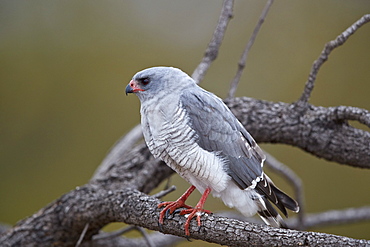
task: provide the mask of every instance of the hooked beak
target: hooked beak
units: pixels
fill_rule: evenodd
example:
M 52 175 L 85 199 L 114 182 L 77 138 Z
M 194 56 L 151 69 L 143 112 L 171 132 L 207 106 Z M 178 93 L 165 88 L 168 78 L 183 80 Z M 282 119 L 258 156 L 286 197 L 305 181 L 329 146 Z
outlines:
M 129 84 L 127 85 L 125 91 L 127 96 L 128 93 L 135 93 L 139 91 L 146 91 L 138 87 L 137 83 L 135 82 L 137 81 L 131 80 Z
M 127 96 L 128 94 L 129 93 L 133 93 L 133 89 L 131 87 L 129 83 L 126 87 L 125 92 Z

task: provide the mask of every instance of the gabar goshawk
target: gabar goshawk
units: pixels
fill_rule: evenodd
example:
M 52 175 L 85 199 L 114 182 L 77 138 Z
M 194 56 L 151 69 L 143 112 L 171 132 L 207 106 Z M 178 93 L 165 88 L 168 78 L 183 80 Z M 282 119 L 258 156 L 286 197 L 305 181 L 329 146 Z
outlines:
M 186 208 L 180 211 L 181 215 L 188 214 L 185 226 L 185 234 L 189 236 L 189 225 L 192 218 L 197 217 L 199 227 L 201 213 L 210 211 L 202 209 L 207 197 L 210 193 L 215 197 L 220 198 L 227 206 L 235 208 L 246 216 L 252 216 L 257 212 L 266 224 L 276 227 L 285 227 L 284 221 L 272 205 L 273 204 L 287 217 L 287 209 L 298 212 L 299 208 L 298 203 L 276 187 L 269 177 L 263 172 L 264 154 L 253 138 L 219 97 L 199 87 L 192 78 L 179 69 L 170 67 L 152 67 L 136 73 L 126 88 L 126 94 L 135 93 L 141 101 L 141 123 L 145 141 L 153 156 L 162 160 L 188 182 L 192 185 L 177 201 L 160 203 L 157 207 L 164 207 L 160 214 L 159 223 L 162 224 L 167 213 L 171 214 L 180 208 Z M 203 195 L 194 208 L 185 204 L 185 200 L 196 188 Z

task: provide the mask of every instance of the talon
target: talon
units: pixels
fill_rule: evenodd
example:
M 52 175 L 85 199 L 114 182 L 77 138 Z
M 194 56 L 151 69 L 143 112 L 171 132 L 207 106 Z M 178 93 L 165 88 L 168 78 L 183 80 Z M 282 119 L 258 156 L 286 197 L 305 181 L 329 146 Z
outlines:
M 188 209 L 184 210 L 180 210 L 179 214 L 182 215 L 187 215 L 191 213 L 193 211 L 191 209 Z
M 202 212 L 210 215 L 211 214 L 213 214 L 211 211 L 207 210 L 203 210 Z
M 159 222 L 158 223 L 159 229 L 162 233 L 163 230 L 163 227 L 161 223 Z
M 171 208 L 167 209 L 165 214 L 165 218 L 169 218 L 169 216 L 171 212 L 170 213 L 171 209 L 169 209 Z
M 181 209 L 177 209 L 172 213 L 174 214 L 181 213 L 182 210 Z
M 168 218 L 170 214 L 178 213 L 182 215 L 188 214 L 186 218 L 185 225 L 184 224 L 185 233 L 187 240 L 190 241 L 189 236 L 190 238 L 190 233 L 189 228 L 191 219 L 196 217 L 198 226 L 199 227 L 198 231 L 200 230 L 201 224 L 201 217 L 202 213 L 212 214 L 209 210 L 204 210 L 203 207 L 205 201 L 211 190 L 212 189 L 208 188 L 204 192 L 201 198 L 194 209 L 192 207 L 185 204 L 185 201 L 191 193 L 196 187 L 192 186 L 177 200 L 172 202 L 165 202 L 158 204 L 158 208 L 165 207 L 160 213 L 159 218 L 159 227 L 162 232 L 162 226 L 164 218 Z M 185 209 L 179 209 L 181 208 L 187 208 Z

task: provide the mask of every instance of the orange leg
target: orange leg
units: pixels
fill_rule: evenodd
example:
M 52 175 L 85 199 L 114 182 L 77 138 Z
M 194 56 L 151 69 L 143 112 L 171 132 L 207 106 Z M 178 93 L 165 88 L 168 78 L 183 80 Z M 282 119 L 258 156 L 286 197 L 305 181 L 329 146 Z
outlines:
M 159 224 L 163 224 L 163 222 L 165 215 L 169 213 L 172 214 L 176 209 L 184 207 L 185 209 L 180 211 L 180 215 L 182 215 L 189 214 L 185 223 L 185 232 L 188 237 L 190 235 L 189 228 L 191 219 L 197 216 L 198 227 L 199 226 L 201 225 L 200 216 L 202 212 L 208 213 L 210 214 L 211 212 L 203 209 L 204 204 L 211 190 L 210 188 L 207 188 L 200 199 L 195 208 L 192 208 L 192 207 L 185 204 L 186 200 L 195 189 L 196 188 L 195 186 L 191 186 L 178 200 L 171 202 L 165 202 L 158 204 L 158 208 L 165 206 L 165 207 L 160 213 L 159 220 Z
M 188 236 L 190 236 L 189 228 L 191 219 L 195 217 L 196 215 L 197 219 L 197 221 L 199 228 L 201 225 L 201 213 L 206 213 L 210 214 L 211 212 L 208 210 L 204 210 L 203 207 L 209 194 L 211 191 L 210 187 L 209 189 L 208 187 L 204 192 L 202 196 L 199 201 L 195 207 L 196 208 L 186 209 L 181 211 L 180 214 L 181 215 L 189 214 L 186 221 L 184 226 L 185 230 L 185 234 Z
M 185 202 L 186 200 L 195 189 L 197 187 L 193 186 L 192 186 L 188 188 L 188 189 L 180 198 L 175 201 L 169 202 L 165 202 L 158 204 L 158 208 L 165 207 L 160 213 L 159 222 L 161 224 L 163 224 L 164 218 L 165 215 L 169 213 L 167 213 L 168 211 L 171 215 L 176 209 L 183 207 L 190 209 L 192 208 L 192 207 L 185 204 Z

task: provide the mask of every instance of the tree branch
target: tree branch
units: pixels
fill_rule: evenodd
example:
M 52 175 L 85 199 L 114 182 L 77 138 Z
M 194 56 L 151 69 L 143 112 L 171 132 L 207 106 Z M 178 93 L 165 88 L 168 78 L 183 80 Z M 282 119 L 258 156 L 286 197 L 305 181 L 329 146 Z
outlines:
M 84 241 L 90 241 L 105 224 L 118 221 L 158 230 L 158 213 L 157 204 L 159 200 L 145 195 L 136 190 L 148 193 L 173 172 L 168 166 L 152 157 L 145 145 L 140 144 L 122 157 L 115 156 L 114 152 L 109 153 L 121 162 L 107 157 L 110 161 L 109 165 L 93 178 L 90 183 L 67 194 L 30 217 L 20 222 L 14 227 L 0 237 L 0 243 L 19 244 L 32 244 L 40 246 L 49 246 L 53 245 L 74 246 L 88 222 L 89 226 L 84 237 Z M 315 155 L 342 161 L 341 163 L 362 167 L 369 167 L 368 153 L 370 136 L 368 132 L 356 129 L 342 122 L 334 121 L 326 116 L 331 116 L 332 108 L 316 107 L 311 106 L 304 116 L 297 114 L 291 105 L 284 103 L 276 103 L 252 99 L 243 97 L 226 101 L 232 110 L 259 142 L 275 142 L 288 143 L 306 149 L 325 143 L 325 147 L 311 150 Z M 235 246 L 242 243 L 248 239 L 250 243 L 265 244 L 279 243 L 285 245 L 302 243 L 313 245 L 317 243 L 324 244 L 328 241 L 338 241 L 339 237 L 317 233 L 291 232 L 287 230 L 267 228 L 266 226 L 258 226 L 208 215 L 203 222 L 203 230 L 198 232 L 195 221 L 191 225 L 191 232 L 193 238 Z M 163 232 L 183 236 L 183 224 L 186 218 L 176 215 L 170 220 L 166 220 Z M 344 238 L 347 244 L 362 244 L 362 241 Z M 353 156 L 350 151 L 357 151 L 357 155 Z M 287 236 L 297 236 L 292 238 Z
M 306 226 L 305 224 L 306 229 L 310 229 L 318 227 L 329 226 L 354 223 L 363 222 L 370 220 L 370 206 L 363 206 L 365 207 L 342 209 L 344 210 L 332 210 L 319 213 L 315 213 L 305 214 L 304 219 L 305 217 Z M 255 217 L 246 217 L 235 211 L 223 211 L 215 213 L 221 216 L 248 222 L 259 224 L 264 224 L 261 220 Z M 299 229 L 300 225 L 299 219 L 297 217 L 293 217 L 285 220 L 285 221 L 289 229 Z
M 307 214 L 305 217 L 305 226 L 308 230 L 314 227 L 319 227 L 336 225 L 341 224 L 346 224 L 370 220 L 370 209 L 369 205 L 364 207 L 356 208 L 351 208 L 343 210 L 332 210 L 320 213 L 312 214 Z M 288 226 L 294 228 L 298 227 L 300 224 L 296 218 L 292 218 L 287 221 Z
M 328 116 L 328 117 L 332 118 L 333 121 L 337 121 L 339 122 L 349 120 L 353 120 L 365 125 L 370 128 L 370 112 L 364 109 L 348 106 L 339 106 L 337 107 L 333 107 L 333 109 L 331 112 Z
M 132 148 L 143 136 L 142 130 L 140 124 L 138 124 L 125 135 L 118 140 L 111 149 L 105 158 L 96 170 L 92 178 L 92 180 L 99 179 L 99 175 L 100 176 L 106 173 L 110 167 L 112 163 L 119 162 L 120 162 L 127 152 L 132 149 Z
M 130 238 L 118 236 L 117 237 L 108 239 L 95 239 L 81 246 L 92 247 L 108 247 L 112 246 L 119 247 L 128 247 L 126 246 L 135 247 L 141 247 L 147 245 L 147 241 L 143 238 Z M 176 244 L 183 241 L 188 241 L 181 237 L 176 236 L 162 233 L 158 232 L 155 232 L 147 235 L 148 238 L 153 246 L 160 247 L 172 247 Z
M 287 166 L 279 161 L 274 157 L 265 151 L 264 152 L 266 156 L 266 165 L 275 172 L 286 179 L 291 185 L 294 189 L 295 198 L 298 203 L 300 209 L 298 213 L 298 223 L 295 228 L 296 229 L 301 230 L 305 230 L 304 213 L 305 213 L 304 198 L 303 184 L 299 176 L 295 174 L 293 170 L 292 170 Z
M 370 158 L 369 154 L 370 142 L 370 133 L 366 131 L 352 127 L 344 121 L 339 121 L 334 117 L 338 111 L 337 107 L 321 107 L 309 105 L 308 110 L 303 113 L 297 109 L 295 105 L 281 102 L 271 102 L 244 97 L 239 98 L 227 99 L 225 102 L 251 134 L 258 142 L 279 143 L 288 144 L 302 149 L 318 157 L 344 164 L 356 167 L 365 168 L 370 168 Z M 362 116 L 363 121 L 368 121 L 368 113 Z M 361 110 L 361 112 L 366 112 L 366 110 Z
M 223 5 L 219 19 L 219 20 L 211 40 L 200 63 L 194 71 L 192 77 L 198 85 L 202 81 L 204 77 L 212 62 L 217 58 L 219 49 L 225 34 L 227 26 L 229 22 L 233 15 L 233 10 L 234 0 L 224 0 Z
M 138 127 L 113 148 L 88 184 L 69 192 L 28 218 L 21 221 L 14 227 L 0 235 L 0 246 L 71 246 L 80 245 L 108 246 L 114 243 L 121 243 L 122 238 L 113 238 L 111 242 L 107 239 L 93 239 L 99 233 L 102 227 L 112 222 L 123 222 L 158 231 L 158 217 L 160 210 L 156 207 L 160 201 L 155 197 L 146 195 L 174 172 L 162 162 L 153 158 L 144 143 L 131 148 L 141 137 L 141 132 Z M 346 120 L 355 120 L 369 126 L 370 118 L 368 111 L 352 107 L 318 107 L 307 104 L 314 86 L 314 82 L 319 69 L 333 49 L 342 44 L 361 26 L 370 20 L 370 15 L 366 15 L 335 39 L 327 44 L 312 69 L 303 94 L 299 100 L 305 107 L 305 112 L 299 111 L 299 104 L 278 103 L 258 100 L 244 97 L 225 101 L 234 113 L 248 129 L 258 142 L 283 143 L 293 145 L 322 158 L 357 167 L 370 168 L 369 146 L 370 140 L 370 133 L 347 125 Z M 230 246 L 262 245 L 269 246 L 296 246 L 300 245 L 311 246 L 333 245 L 340 246 L 369 246 L 370 241 L 353 239 L 329 234 L 282 229 L 248 223 L 213 215 L 204 215 L 200 230 L 195 221 L 191 222 L 190 229 L 191 237 Z M 193 78 L 198 82 L 202 80 L 211 63 L 216 57 L 228 23 L 232 16 L 233 0 L 225 0 L 218 24 L 202 61 L 193 74 Z M 184 236 L 183 226 L 186 217 L 175 214 L 165 221 L 161 229 L 164 233 Z M 358 220 L 369 216 L 368 207 L 361 210 L 347 210 L 344 218 L 348 220 Z M 317 225 L 339 220 L 337 216 L 344 211 L 324 214 L 312 221 Z M 307 221 L 307 226 L 314 223 Z
M 0 237 L 0 243 L 9 243 L 11 246 L 18 245 L 22 246 L 31 244 L 39 246 L 73 246 L 78 241 L 80 234 L 75 234 L 81 232 L 88 222 L 90 226 L 85 235 L 85 241 L 91 241 L 93 235 L 97 234 L 99 229 L 104 225 L 110 222 L 123 222 L 147 228 L 159 232 L 158 217 L 160 210 L 157 206 L 160 201 L 134 189 L 128 188 L 113 191 L 98 189 L 88 185 L 70 192 L 23 222 L 7 234 Z M 320 246 L 336 244 L 338 246 L 366 246 L 370 241 L 353 239 L 335 235 L 311 232 L 303 232 L 248 223 L 213 215 L 202 215 L 202 226 L 199 230 L 197 224 L 194 220 L 190 225 L 191 238 L 200 239 L 210 242 L 232 246 L 263 246 L 297 246 L 301 245 L 310 246 Z M 184 236 L 183 224 L 185 223 L 186 217 L 175 214 L 165 221 L 161 228 L 163 233 Z M 22 230 L 30 231 L 29 226 L 35 227 L 30 234 L 13 234 Z M 3 240 L 7 236 L 7 242 Z
M 299 105 L 302 107 L 307 107 L 310 96 L 312 92 L 317 75 L 321 67 L 327 60 L 332 50 L 345 43 L 349 37 L 353 34 L 363 25 L 370 21 L 370 14 L 366 14 L 343 32 L 334 40 L 330 41 L 326 44 L 319 57 L 312 66 L 309 76 L 308 81 L 306 82 L 304 90 L 300 98 L 297 103 Z
M 231 83 L 229 93 L 227 98 L 231 98 L 235 96 L 235 93 L 241 77 L 246 64 L 246 62 L 250 50 L 253 45 L 259 31 L 267 15 L 269 10 L 272 5 L 274 0 L 269 0 L 266 4 L 263 10 L 256 26 L 245 48 L 239 61 L 238 66 L 237 72 L 234 78 Z

